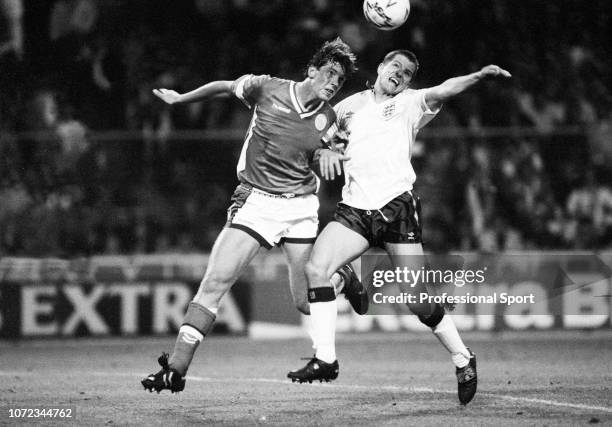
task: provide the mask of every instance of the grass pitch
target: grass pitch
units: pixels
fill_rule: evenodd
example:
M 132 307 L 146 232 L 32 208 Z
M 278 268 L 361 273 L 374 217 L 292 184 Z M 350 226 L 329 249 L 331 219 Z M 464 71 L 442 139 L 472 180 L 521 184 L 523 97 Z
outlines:
M 478 356 L 479 392 L 466 408 L 458 404 L 454 371 L 448 355 L 433 336 L 412 333 L 360 334 L 340 336 L 338 340 L 339 379 L 329 384 L 292 384 L 286 377 L 286 372 L 306 363 L 298 358 L 312 354 L 308 340 L 253 341 L 243 337 L 210 337 L 200 346 L 190 369 L 185 391 L 174 396 L 165 391 L 160 394 L 145 392 L 140 384 L 140 378 L 159 369 L 156 360 L 161 351 L 171 351 L 175 337 L 164 338 L 57 340 L 0 342 L 0 425 L 64 425 L 71 422 L 75 425 L 272 425 L 321 426 L 333 425 L 394 426 L 419 425 L 612 425 L 612 332 L 548 332 L 491 334 L 463 333 L 464 340 Z M 77 410 L 73 421 L 45 418 L 9 418 L 9 408 L 36 408 L 70 405 Z

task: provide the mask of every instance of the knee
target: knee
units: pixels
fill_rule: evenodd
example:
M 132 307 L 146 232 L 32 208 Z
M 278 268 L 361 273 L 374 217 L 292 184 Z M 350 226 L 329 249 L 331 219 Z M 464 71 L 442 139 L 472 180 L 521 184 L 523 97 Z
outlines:
M 200 284 L 200 288 L 206 292 L 219 293 L 223 293 L 229 289 L 234 283 L 237 279 L 237 273 L 227 270 L 217 270 L 215 271 L 208 271 L 205 275 Z
M 445 310 L 443 306 L 439 304 L 435 304 L 432 311 L 431 306 L 426 312 L 416 313 L 419 319 L 422 323 L 431 328 L 435 328 L 442 320 L 445 314 Z
M 329 279 L 326 269 L 324 265 L 315 263 L 309 260 L 305 266 L 305 271 L 310 287 L 316 287 L 324 284 L 328 285 Z
M 407 303 L 408 308 L 410 309 L 411 313 L 420 317 L 423 316 L 428 316 L 432 311 L 431 305 L 429 304 L 411 303 Z

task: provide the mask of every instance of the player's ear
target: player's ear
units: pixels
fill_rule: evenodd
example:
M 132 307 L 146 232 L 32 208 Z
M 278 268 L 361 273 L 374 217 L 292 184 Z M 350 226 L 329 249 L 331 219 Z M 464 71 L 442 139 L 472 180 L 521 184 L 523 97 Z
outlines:
M 377 69 L 377 73 L 380 74 L 382 70 L 383 66 L 384 68 L 384 63 L 381 62 L 378 66 Z
M 307 75 L 311 79 L 315 77 L 316 73 L 318 70 L 317 68 L 313 66 L 309 66 L 308 68 Z

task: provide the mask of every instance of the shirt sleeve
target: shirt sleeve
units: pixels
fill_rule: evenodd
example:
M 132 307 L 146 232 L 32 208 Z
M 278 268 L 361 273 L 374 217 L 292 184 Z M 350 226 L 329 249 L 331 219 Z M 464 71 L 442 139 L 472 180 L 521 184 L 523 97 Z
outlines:
M 426 102 L 425 97 L 428 89 L 419 89 L 410 94 L 409 99 L 410 99 L 409 104 L 410 116 L 413 128 L 417 131 L 424 127 L 426 125 L 438 114 L 442 107 L 440 107 L 434 110 L 430 109 Z
M 422 89 L 417 91 L 417 101 L 419 104 L 419 109 L 421 113 L 421 117 L 416 124 L 416 130 L 420 129 L 432 120 L 440 111 L 443 107 L 439 107 L 433 110 L 428 106 L 425 100 L 425 94 L 427 93 L 427 89 Z
M 314 150 L 310 164 L 311 169 L 312 169 L 318 178 L 320 174 L 319 161 L 321 155 L 321 151 L 325 149 L 332 149 L 332 140 L 335 133 L 337 129 L 337 118 L 336 114 L 335 109 L 330 109 L 326 114 L 331 124 L 320 139 L 319 147 Z
M 233 82 L 231 88 L 234 95 L 244 103 L 249 109 L 258 102 L 260 96 L 264 85 L 267 82 L 272 78 L 268 75 L 258 75 L 248 74 L 240 77 Z
M 337 122 L 334 122 L 323 136 L 321 139 L 325 146 L 330 147 L 333 139 L 334 134 L 337 132 L 338 128 Z
M 348 125 L 349 120 L 353 113 L 347 113 L 347 103 L 345 99 L 334 106 L 335 119 L 330 127 L 322 139 L 327 145 L 331 145 L 332 138 L 337 131 L 342 131 L 349 132 Z
M 335 133 L 339 130 L 339 125 L 341 116 L 341 112 L 340 103 L 333 107 L 333 111 L 331 115 L 333 118 L 331 125 L 321 139 L 324 144 L 328 147 L 331 147 L 332 140 Z

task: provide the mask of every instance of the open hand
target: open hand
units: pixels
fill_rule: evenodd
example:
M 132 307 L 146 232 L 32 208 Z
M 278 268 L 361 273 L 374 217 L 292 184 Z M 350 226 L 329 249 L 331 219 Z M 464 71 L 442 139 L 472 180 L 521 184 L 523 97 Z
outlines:
M 483 67 L 480 72 L 483 78 L 484 77 L 495 77 L 499 76 L 507 78 L 511 78 L 511 74 L 507 71 L 496 65 L 488 65 L 484 67 Z
M 320 173 L 322 177 L 326 180 L 334 180 L 336 176 L 342 175 L 342 167 L 341 162 L 345 161 L 350 159 L 350 157 L 342 153 L 333 151 L 328 149 L 322 149 L 320 155 L 319 161 L 320 169 Z
M 179 101 L 180 97 L 180 94 L 173 90 L 165 89 L 161 88 L 163 89 L 153 89 L 153 94 L 161 99 L 165 102 L 169 104 L 173 104 Z

